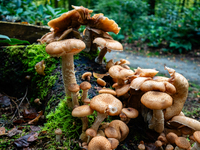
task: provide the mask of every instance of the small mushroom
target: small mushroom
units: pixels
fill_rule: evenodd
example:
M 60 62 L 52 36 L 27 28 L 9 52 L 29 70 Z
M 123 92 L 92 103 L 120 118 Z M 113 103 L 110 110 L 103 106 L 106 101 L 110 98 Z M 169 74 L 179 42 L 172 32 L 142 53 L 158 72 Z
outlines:
M 153 110 L 153 116 L 150 122 L 149 127 L 150 129 L 154 129 L 156 132 L 160 133 L 164 131 L 164 115 L 162 110 L 167 108 L 168 107 L 172 105 L 172 100 L 171 96 L 166 93 L 154 91 L 147 91 L 141 98 L 141 103 L 147 107 Z
M 79 105 L 79 104 L 77 96 L 78 91 L 80 90 L 80 86 L 79 85 L 75 83 L 71 83 L 70 85 L 69 83 L 68 89 L 71 93 L 72 103 L 73 108 L 75 105 Z
M 106 87 L 106 82 L 102 79 L 101 78 L 97 78 L 97 84 L 104 87 L 105 85 Z
M 174 150 L 174 146 L 170 144 L 167 144 L 166 148 L 164 149 L 167 150 Z
M 102 136 L 97 136 L 93 138 L 92 139 L 89 143 L 88 146 L 88 150 L 113 150 L 111 148 L 111 144 L 108 139 Z
M 139 144 L 138 146 L 138 150 L 145 150 L 145 145 L 143 144 Z
M 175 139 L 175 143 L 177 146 L 176 145 L 175 150 L 187 150 L 190 146 L 190 144 L 188 140 L 184 137 L 178 137 Z
M 122 109 L 122 113 L 126 115 L 127 119 L 125 123 L 127 124 L 130 120 L 131 119 L 138 117 L 139 113 L 135 108 L 127 107 L 129 108 L 124 108 Z
M 114 90 L 107 88 L 101 88 L 103 89 L 99 90 L 99 94 L 105 93 L 114 95 L 115 96 L 116 96 L 116 92 Z
M 117 139 L 113 138 L 108 138 L 108 139 L 111 144 L 111 148 L 112 150 L 116 149 L 119 144 L 119 141 Z
M 141 69 L 139 66 L 136 70 L 135 68 L 135 75 L 137 75 L 141 77 L 153 77 L 160 71 L 156 71 L 155 69 Z
M 129 133 L 129 129 L 128 127 L 123 121 L 119 120 L 114 120 L 110 122 L 109 126 L 105 129 L 105 133 L 108 138 L 115 138 L 119 140 L 119 142 L 123 141 L 128 135 Z M 112 133 L 116 132 L 117 133 L 117 137 L 114 136 L 116 135 Z
M 36 98 L 34 101 L 34 103 L 38 104 L 39 105 L 43 103 L 41 103 L 39 98 Z
M 60 143 L 61 139 L 62 131 L 60 128 L 57 128 L 55 131 L 56 137 L 56 141 Z
M 80 87 L 83 91 L 81 100 L 82 102 L 86 99 L 88 95 L 88 91 L 91 87 L 91 84 L 89 82 L 85 81 L 81 83 L 80 86 Z
M 114 62 L 112 58 L 111 60 L 108 61 L 106 65 L 106 70 L 109 70 L 113 65 L 114 67 Z
M 44 60 L 43 60 L 39 62 L 35 65 L 35 68 L 36 72 L 40 75 L 45 75 L 44 71 L 45 69 L 45 67 Z
M 82 77 L 82 80 L 87 80 L 89 83 L 90 79 L 91 75 L 92 77 L 92 73 L 90 72 L 86 72 L 82 75 L 81 79 Z
M 121 101 L 117 99 L 117 98 L 110 94 L 101 94 L 92 98 L 91 103 L 90 101 L 90 106 L 92 109 L 97 111 L 97 116 L 91 128 L 95 129 L 97 131 L 101 123 L 107 116 L 108 115 L 112 116 L 119 115 L 121 111 L 122 107 L 122 105 Z
M 93 43 L 97 44 L 100 48 L 101 50 L 98 56 L 96 57 L 95 62 L 101 64 L 102 64 L 103 58 L 107 52 L 108 51 L 110 52 L 111 50 L 118 51 L 123 51 L 123 47 L 122 44 L 117 41 L 110 39 L 109 39 L 98 37 L 99 38 L 95 38 L 93 42 Z
M 160 140 L 156 140 L 155 142 L 155 146 L 156 146 L 158 150 L 163 150 L 162 146 L 163 144 Z

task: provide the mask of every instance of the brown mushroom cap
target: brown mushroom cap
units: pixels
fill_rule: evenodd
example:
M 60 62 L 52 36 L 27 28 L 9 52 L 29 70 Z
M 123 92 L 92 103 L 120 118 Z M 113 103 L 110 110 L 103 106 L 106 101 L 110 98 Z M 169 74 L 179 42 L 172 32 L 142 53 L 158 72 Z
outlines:
M 90 27 L 102 30 L 106 32 L 112 32 L 116 34 L 118 34 L 121 28 L 119 28 L 117 24 L 114 20 L 110 20 L 101 13 L 100 14 L 96 14 L 90 18 L 88 22 L 90 23 L 88 24 Z
M 102 79 L 101 78 L 97 78 L 97 84 L 104 87 L 105 85 L 106 87 L 106 82 Z
M 169 144 L 168 143 L 165 149 L 166 150 L 174 150 L 174 149 L 173 145 Z
M 80 88 L 83 90 L 87 90 L 91 88 L 91 84 L 89 82 L 85 81 L 80 84 Z
M 105 47 L 110 50 L 121 51 L 123 51 L 123 47 L 121 43 L 117 41 L 109 39 L 98 37 L 99 38 L 95 38 L 93 42 L 94 43 L 101 47 L 101 49 L 105 48 Z
M 114 149 L 112 150 L 116 149 L 119 144 L 119 141 L 117 139 L 113 138 L 108 138 L 109 142 L 110 140 L 111 145 L 111 149 Z
M 194 139 L 195 137 L 196 142 L 200 143 L 200 131 L 196 131 L 193 133 Z
M 174 116 L 169 122 L 170 124 L 174 122 L 180 124 L 180 125 L 184 125 L 196 131 L 198 131 L 196 130 L 200 131 L 200 122 L 194 119 L 184 116 Z
M 99 95 L 98 95 L 92 98 L 91 102 L 90 103 L 91 108 L 103 114 L 103 113 L 107 113 L 107 114 L 112 116 L 119 115 L 121 111 L 122 107 L 122 105 L 121 101 L 117 99 L 117 98 L 110 94 L 101 94 Z
M 91 108 L 89 105 L 81 105 L 83 106 L 79 106 L 73 109 L 72 114 L 72 116 L 77 117 L 84 117 L 92 114 L 94 110 L 92 109 Z
M 139 75 L 141 77 L 153 77 L 160 71 L 156 71 L 155 69 L 141 69 L 139 66 L 136 70 L 135 68 L 135 75 Z
M 122 87 L 116 89 L 116 94 L 118 97 L 123 95 L 127 93 L 128 93 L 128 92 L 130 89 L 130 84 L 125 84 L 127 85 L 123 85 Z
M 102 136 L 97 136 L 93 138 L 92 139 L 89 143 L 88 146 L 88 150 L 113 150 L 111 148 L 111 144 L 108 139 Z
M 63 31 L 69 28 L 74 28 L 78 29 L 82 23 L 83 23 L 87 20 L 86 19 L 90 17 L 90 13 L 94 12 L 93 11 L 83 7 L 82 6 L 78 7 L 74 6 L 75 9 L 67 12 L 63 14 L 59 17 L 48 22 L 48 25 L 52 28 L 57 31 Z M 80 14 L 85 14 L 81 16 Z
M 175 139 L 178 137 L 175 133 L 171 132 L 169 132 L 166 136 L 167 139 L 170 144 L 174 144 L 175 143 Z
M 132 89 L 139 90 L 141 86 L 145 81 L 150 80 L 152 79 L 148 77 L 138 77 L 134 79 L 133 79 L 130 84 L 130 88 Z
M 145 92 L 150 91 L 158 91 L 165 92 L 166 91 L 165 84 L 163 82 L 159 82 L 152 80 L 147 80 L 149 81 L 145 81 L 140 87 L 140 91 L 141 90 Z
M 113 127 L 108 126 L 108 127 L 105 128 L 105 132 L 104 130 L 106 136 L 112 138 L 118 138 L 119 135 L 118 134 L 117 130 Z
M 87 129 L 85 133 L 87 133 L 85 134 L 91 136 L 89 137 L 94 137 L 98 134 L 97 133 L 94 129 L 90 128 L 88 129 Z
M 71 83 L 68 87 L 68 89 L 70 92 L 74 92 L 75 93 L 79 91 L 80 90 L 80 86 L 79 85 L 75 83 Z
M 82 75 L 82 79 L 85 80 L 86 78 L 86 77 L 90 76 L 91 78 L 92 74 L 91 72 L 86 72 Z
M 188 140 L 184 137 L 179 137 L 175 139 L 175 144 L 179 147 L 183 149 L 188 149 L 190 146 L 190 144 Z
M 50 55 L 54 57 L 58 57 L 64 55 L 68 54 L 66 53 L 76 54 L 83 50 L 85 47 L 85 43 L 82 41 L 78 39 L 67 39 L 65 40 L 54 42 L 51 43 L 46 46 L 46 52 Z
M 99 91 L 100 94 L 105 93 L 111 94 L 115 96 L 116 94 L 117 93 L 113 90 L 108 88 L 103 88 L 100 90 Z
M 123 108 L 122 111 L 128 118 L 134 118 L 138 117 L 139 113 L 135 108 L 127 107 L 129 108 Z
M 57 135 L 61 135 L 62 134 L 62 130 L 59 128 L 58 127 L 55 131 L 56 136 Z
M 172 101 L 173 101 L 171 97 L 171 96 L 166 93 L 154 91 L 149 91 L 147 92 L 143 95 L 141 99 L 141 103 L 147 107 L 148 108 L 158 110 L 164 109 L 172 105 Z
M 131 70 L 126 69 L 119 65 L 114 65 L 116 66 L 112 66 L 109 70 L 109 73 L 112 78 L 116 78 L 125 79 L 129 77 L 130 76 L 134 75 L 134 72 Z
M 108 127 L 108 128 L 111 127 L 115 129 L 118 133 L 118 137 L 117 138 L 119 141 L 123 141 L 128 135 L 129 133 L 129 129 L 127 125 L 122 121 L 120 120 L 114 120 L 112 121 L 111 121 Z M 111 133 L 108 135 L 109 131 L 107 132 L 105 131 L 106 136 L 109 138 L 115 138 Z

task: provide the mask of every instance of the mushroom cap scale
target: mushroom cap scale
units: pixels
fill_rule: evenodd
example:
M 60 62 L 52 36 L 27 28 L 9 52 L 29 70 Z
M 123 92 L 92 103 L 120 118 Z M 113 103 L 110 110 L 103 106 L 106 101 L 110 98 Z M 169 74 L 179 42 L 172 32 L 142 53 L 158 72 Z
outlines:
M 149 91 L 145 93 L 141 98 L 141 103 L 147 107 L 148 108 L 158 110 L 164 109 L 172 105 L 173 99 L 172 101 L 172 97 L 169 94 L 161 92 L 153 91 Z
M 94 43 L 100 46 L 102 50 L 104 47 L 105 47 L 110 50 L 123 51 L 123 47 L 122 44 L 117 41 L 110 39 L 109 39 L 98 37 L 99 38 L 95 38 L 93 42 Z
M 112 116 L 119 115 L 121 111 L 122 107 L 122 104 L 120 100 L 119 100 L 115 97 L 113 95 L 104 93 L 105 94 L 101 94 L 96 96 L 91 99 L 90 106 L 91 108 L 103 114 L 103 113 L 107 113 L 107 114 Z
M 76 54 L 83 50 L 85 47 L 85 43 L 82 41 L 78 39 L 67 39 L 65 40 L 53 42 L 47 45 L 46 48 L 46 52 L 50 55 L 54 57 L 58 57 L 69 54 Z
M 94 110 L 92 109 L 91 108 L 89 105 L 81 105 L 83 106 L 79 106 L 73 109 L 72 114 L 72 116 L 77 117 L 84 117 L 89 115 L 93 113 Z

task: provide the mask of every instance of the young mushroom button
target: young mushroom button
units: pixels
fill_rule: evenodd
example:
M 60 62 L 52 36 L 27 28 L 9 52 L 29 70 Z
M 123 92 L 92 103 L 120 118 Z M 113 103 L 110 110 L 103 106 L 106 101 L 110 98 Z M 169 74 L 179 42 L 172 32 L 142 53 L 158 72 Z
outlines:
M 199 150 L 200 148 L 200 131 L 195 131 L 193 134 L 195 141 L 195 142 L 192 148 L 190 149 L 193 150 Z
M 68 89 L 71 93 L 71 95 L 73 107 L 76 105 L 80 105 L 79 104 L 77 96 L 77 93 L 80 89 L 79 85 L 75 83 L 73 83 L 69 85 L 68 88 Z
M 59 128 L 58 127 L 55 131 L 56 137 L 56 141 L 59 142 L 61 141 L 62 130 Z
M 69 39 L 65 40 L 54 42 L 51 43 L 46 46 L 46 52 L 50 55 L 54 57 L 62 57 L 62 73 L 64 82 L 65 92 L 67 96 L 71 96 L 71 92 L 68 89 L 68 85 L 72 83 L 76 83 L 76 79 L 74 69 L 74 60 L 73 56 L 81 51 L 85 48 L 85 44 L 83 41 L 76 39 Z M 69 98 L 68 101 L 69 103 Z M 73 106 L 68 106 L 71 107 Z

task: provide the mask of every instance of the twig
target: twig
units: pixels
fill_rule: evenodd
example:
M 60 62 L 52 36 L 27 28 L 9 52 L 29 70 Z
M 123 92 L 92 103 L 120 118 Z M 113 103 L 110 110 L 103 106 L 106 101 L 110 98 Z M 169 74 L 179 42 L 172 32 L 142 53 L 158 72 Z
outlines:
M 19 108 L 16 102 L 12 99 L 11 99 L 15 104 L 18 111 L 18 114 L 20 118 L 20 113 Z
M 18 109 L 26 97 L 28 91 L 28 87 L 27 86 L 25 94 L 20 103 L 18 107 Z M 17 111 L 17 108 L 11 120 L 13 121 L 14 118 Z

